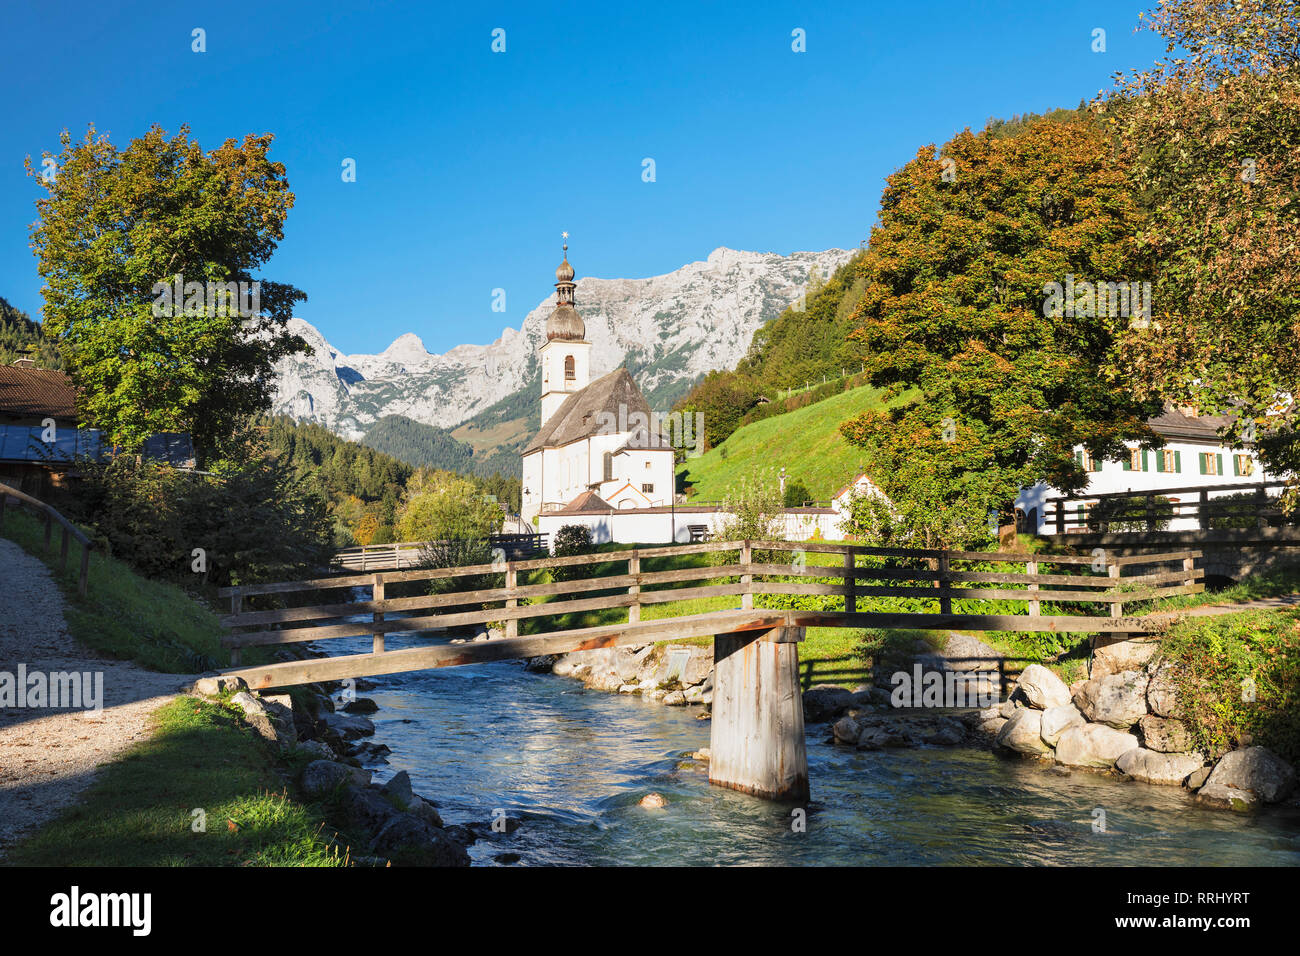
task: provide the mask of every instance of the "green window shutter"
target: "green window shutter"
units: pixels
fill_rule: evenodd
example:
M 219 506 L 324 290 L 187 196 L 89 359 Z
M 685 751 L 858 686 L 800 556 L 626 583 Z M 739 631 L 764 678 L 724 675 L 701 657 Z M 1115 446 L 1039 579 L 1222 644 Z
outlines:
M 1142 452 L 1142 470 L 1146 472 L 1150 471 L 1150 455 L 1149 451 L 1144 449 Z
M 1123 471 L 1132 471 L 1132 454 L 1130 451 L 1127 456 L 1121 462 Z
M 1174 472 L 1181 473 L 1181 451 L 1175 451 L 1175 461 L 1174 463 L 1175 467 Z
M 1155 452 L 1156 470 L 1159 474 L 1164 472 L 1164 456 L 1163 451 L 1159 451 Z
M 1234 476 L 1241 476 L 1241 459 L 1236 455 L 1233 456 L 1234 468 Z
M 1081 467 L 1083 466 L 1083 451 L 1075 451 L 1075 460 L 1077 464 Z
M 1217 463 L 1217 469 L 1216 474 L 1222 476 L 1224 473 L 1223 455 L 1220 453 L 1216 455 Z
M 1199 466 L 1200 474 L 1204 475 L 1207 474 L 1207 457 L 1206 453 L 1199 453 Z

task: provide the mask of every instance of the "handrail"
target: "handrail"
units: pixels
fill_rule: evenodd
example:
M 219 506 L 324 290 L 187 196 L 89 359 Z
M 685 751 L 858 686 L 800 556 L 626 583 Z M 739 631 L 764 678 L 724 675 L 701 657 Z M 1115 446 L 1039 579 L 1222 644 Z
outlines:
M 819 595 L 844 597 L 844 611 L 806 612 L 826 626 L 970 627 L 976 629 L 1111 632 L 1141 629 L 1141 624 L 1123 616 L 1123 604 L 1203 591 L 1204 572 L 1194 567 L 1200 551 L 1105 557 L 1100 568 L 1096 556 L 878 548 L 860 545 L 774 541 L 732 541 L 636 549 L 458 567 L 424 569 L 223 588 L 218 593 L 232 602 L 222 624 L 232 631 L 223 640 L 236 664 L 240 647 L 373 635 L 375 654 L 382 653 L 384 636 L 391 632 L 435 630 L 504 621 L 506 638 L 518 637 L 518 621 L 610 608 L 627 608 L 629 626 L 639 625 L 642 606 L 695 598 L 739 596 L 741 611 L 754 611 L 754 595 Z M 369 586 L 370 600 L 329 600 L 311 606 L 245 611 L 241 603 L 249 596 Z M 938 598 L 939 614 L 859 614 L 858 600 L 874 597 Z M 624 562 L 628 569 L 601 576 L 531 584 L 517 578 L 520 571 Z M 642 558 L 718 552 L 737 552 L 736 563 L 713 564 L 643 572 Z M 469 583 L 466 589 L 391 598 L 384 593 L 388 584 L 487 576 L 496 580 Z M 1010 600 L 1026 602 L 1027 615 L 953 614 L 953 600 Z M 1041 615 L 1041 602 L 1109 604 L 1109 617 Z M 765 551 L 840 553 L 844 561 L 812 566 L 801 553 L 784 565 L 760 554 Z M 919 567 L 862 567 L 858 557 L 905 557 L 919 562 Z M 1101 574 L 1039 573 L 1040 565 L 1090 565 Z M 953 565 L 970 564 L 1024 564 L 1025 572 L 962 570 Z M 801 580 L 810 578 L 840 579 L 838 583 Z M 699 581 L 696 586 L 653 588 Z M 1162 572 L 1157 566 L 1172 563 L 1175 569 Z M 393 617 L 393 612 L 413 612 L 411 617 Z M 1124 578 L 1126 568 L 1136 568 L 1138 573 Z
M 91 540 L 66 518 L 51 506 L 4 483 L 0 483 L 0 526 L 2 526 L 8 497 L 12 497 L 42 513 L 45 518 L 44 546 L 47 555 L 51 549 L 52 527 L 53 522 L 58 522 L 62 529 L 61 547 L 60 551 L 62 568 L 67 569 L 69 535 L 82 545 L 82 554 L 79 574 L 78 593 L 83 596 L 87 593 L 89 562 Z

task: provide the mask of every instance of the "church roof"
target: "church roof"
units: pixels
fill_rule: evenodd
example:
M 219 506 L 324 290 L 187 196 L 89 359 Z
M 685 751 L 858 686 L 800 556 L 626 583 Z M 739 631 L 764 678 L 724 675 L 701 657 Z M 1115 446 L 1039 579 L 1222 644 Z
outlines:
M 602 513 L 612 513 L 615 509 L 604 500 L 594 491 L 589 490 L 581 494 L 567 504 L 563 509 L 553 512 L 547 512 L 548 515 L 569 515 Z
M 651 411 L 646 400 L 627 369 L 622 366 L 590 383 L 587 387 L 568 396 L 554 414 L 544 423 L 536 436 L 524 451 L 525 455 L 542 448 L 559 447 L 602 433 L 602 425 L 608 426 L 611 417 L 615 423 L 615 428 L 626 429 L 636 413 L 643 415 L 646 422 L 651 422 Z

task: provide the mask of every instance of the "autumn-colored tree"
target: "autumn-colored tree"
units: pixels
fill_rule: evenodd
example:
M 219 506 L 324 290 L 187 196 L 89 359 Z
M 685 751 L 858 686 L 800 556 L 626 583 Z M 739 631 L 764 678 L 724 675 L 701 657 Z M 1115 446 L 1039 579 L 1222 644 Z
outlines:
M 83 420 L 102 429 L 113 445 L 135 451 L 154 433 L 189 432 L 201 459 L 252 414 L 269 408 L 276 361 L 308 346 L 285 328 L 295 302 L 307 296 L 292 286 L 262 279 L 253 297 L 254 273 L 273 253 L 294 200 L 281 164 L 268 159 L 272 136 L 248 136 L 205 153 L 184 126 L 170 139 L 156 126 L 121 150 L 91 128 L 79 143 L 63 132 L 61 153 L 43 159 L 39 173 L 29 157 L 26 168 L 48 192 L 37 202 L 39 221 L 32 226 L 32 243 L 45 284 L 44 330 L 57 343 L 81 396 Z M 204 288 L 197 296 L 183 286 L 183 301 L 164 301 L 157 284 L 173 285 L 178 279 Z M 249 289 L 241 304 L 220 293 L 208 296 L 208 283 L 242 283 Z M 256 315 L 241 315 L 238 307 L 256 301 Z
M 1270 416 L 1282 394 L 1300 398 L 1300 6 L 1292 0 L 1160 0 L 1148 25 L 1166 39 L 1168 57 L 1149 70 L 1117 78 L 1116 89 L 1096 103 L 1146 209 L 1137 248 L 1141 271 L 1154 282 L 1153 322 L 1125 332 L 1117 342 L 1112 365 L 1116 382 L 1209 412 L 1240 411 L 1241 417 L 1230 437 L 1248 442 L 1255 431 L 1262 437 L 1257 446 L 1270 471 L 1300 472 L 1300 419 L 1294 399 L 1283 416 Z
M 1116 333 L 1129 322 L 1085 296 L 1050 313 L 1048 285 L 1129 281 L 1133 225 L 1139 215 L 1104 135 L 1092 122 L 1040 120 L 1007 138 L 964 132 L 945 145 L 939 156 L 928 146 L 888 180 L 862 269 L 868 281 L 854 335 L 872 382 L 906 397 L 890 410 L 868 412 L 841 425 L 846 439 L 867 449 L 870 475 L 903 513 L 928 514 L 924 544 L 969 544 L 986 533 L 991 513 L 1008 523 L 1017 491 L 1043 480 L 1069 492 L 1087 483 L 1072 449 L 1081 442 L 1099 457 L 1119 457 L 1126 440 L 1155 441 L 1144 421 L 1155 407 L 1132 401 L 1103 379 L 1102 366 Z

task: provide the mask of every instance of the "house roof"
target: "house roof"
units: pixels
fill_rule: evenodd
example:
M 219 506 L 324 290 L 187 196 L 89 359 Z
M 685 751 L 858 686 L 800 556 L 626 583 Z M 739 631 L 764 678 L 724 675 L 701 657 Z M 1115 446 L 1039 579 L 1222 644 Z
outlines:
M 67 376 L 62 371 L 6 365 L 0 365 L 0 416 L 13 417 L 49 417 L 59 420 L 76 420 L 76 392 Z
M 549 512 L 545 514 L 552 515 L 602 514 L 612 512 L 616 510 L 611 506 L 595 492 L 590 490 L 582 493 L 558 511 Z
M 570 395 L 551 417 L 544 423 L 536 436 L 524 451 L 524 455 L 543 448 L 559 447 L 601 433 L 603 424 L 607 425 L 609 416 L 622 427 L 639 412 L 647 423 L 653 421 L 649 405 L 627 369 L 621 367 L 595 380 L 581 390 Z M 656 436 L 642 436 L 642 441 L 648 442 L 658 440 Z M 631 445 L 635 435 L 627 447 L 661 447 L 657 445 Z
M 1166 405 L 1160 414 L 1148 419 L 1148 424 L 1155 432 L 1168 439 L 1196 440 L 1220 443 L 1219 429 L 1228 426 L 1235 420 L 1235 416 L 1189 416 L 1170 405 Z

